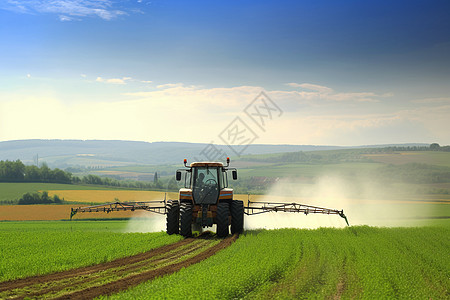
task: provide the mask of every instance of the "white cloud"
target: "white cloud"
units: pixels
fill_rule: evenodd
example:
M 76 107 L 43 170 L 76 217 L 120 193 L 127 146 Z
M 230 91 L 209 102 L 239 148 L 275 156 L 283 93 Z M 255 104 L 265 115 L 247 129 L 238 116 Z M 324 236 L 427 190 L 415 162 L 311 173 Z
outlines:
M 334 91 L 331 88 L 319 85 L 307 83 L 301 83 L 303 84 L 295 83 L 286 83 L 286 85 L 290 86 L 290 87 L 306 89 L 307 90 L 311 90 L 317 92 L 326 93 L 330 93 Z
M 182 87 L 184 85 L 181 83 L 166 83 L 168 84 L 163 84 L 155 86 L 159 89 L 163 89 L 170 88 L 178 87 Z
M 181 83 L 176 84 L 168 84 L 158 85 L 156 90 L 152 91 L 123 93 L 124 96 L 132 97 L 132 99 L 138 99 L 149 102 L 156 103 L 171 103 L 171 105 L 180 105 L 184 107 L 194 107 L 203 113 L 210 111 L 222 113 L 227 113 L 231 112 L 238 113 L 242 111 L 248 103 L 249 103 L 261 92 L 262 87 L 244 86 L 228 88 L 205 88 L 197 86 L 186 86 Z
M 58 99 L 54 94 L 25 96 L 15 93 L 10 95 L 0 94 L 0 140 L 32 138 L 124 139 L 128 140 L 161 141 L 220 142 L 218 136 L 235 117 L 239 116 L 250 126 L 255 126 L 243 112 L 244 108 L 255 99 L 263 88 L 256 86 L 240 86 L 228 88 L 208 88 L 178 84 L 148 91 L 138 91 L 121 95 L 122 100 L 113 102 L 80 101 L 67 103 Z M 450 144 L 450 133 L 447 129 L 450 112 L 450 105 L 443 105 L 432 107 L 418 107 L 411 104 L 408 109 L 397 109 L 390 103 L 356 103 L 352 101 L 331 101 L 318 91 L 287 91 L 274 90 L 265 92 L 284 112 L 282 116 L 271 121 L 264 133 L 256 127 L 251 127 L 259 136 L 258 143 L 288 144 L 322 144 L 353 145 L 404 142 L 438 142 L 442 144 Z M 358 93 L 344 93 L 339 97 L 369 97 Z M 121 77 L 117 82 L 132 80 L 128 77 Z M 41 118 L 51 110 L 52 118 Z M 105 79 L 100 77 L 99 81 L 113 83 L 110 79 Z M 370 95 L 377 93 L 366 92 Z
M 110 0 L 25 0 L 21 1 L 13 0 L 6 0 L 6 3 L 1 4 L 1 8 L 23 13 L 47 13 L 59 15 L 59 20 L 64 21 L 81 20 L 75 17 L 87 17 L 96 16 L 106 20 L 111 20 L 119 16 L 128 14 L 125 11 L 114 8 L 114 1 Z
M 388 92 L 388 94 L 378 95 L 372 92 L 352 92 L 340 93 L 336 92 L 331 88 L 325 86 L 307 83 L 286 83 L 285 85 L 295 88 L 300 88 L 302 91 L 285 92 L 288 93 L 295 94 L 300 97 L 304 99 L 310 99 L 332 101 L 336 101 L 340 102 L 342 101 L 365 102 L 376 102 L 380 101 L 376 98 L 389 97 L 394 96 Z
M 112 84 L 118 84 L 123 85 L 125 84 L 132 79 L 131 77 L 113 78 L 107 78 L 97 77 L 96 80 L 98 82 L 100 82 Z

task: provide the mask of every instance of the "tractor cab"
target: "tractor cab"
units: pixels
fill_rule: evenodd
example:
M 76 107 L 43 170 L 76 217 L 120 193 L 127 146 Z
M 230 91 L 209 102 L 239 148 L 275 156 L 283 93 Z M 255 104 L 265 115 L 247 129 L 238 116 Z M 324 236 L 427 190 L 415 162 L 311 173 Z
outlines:
M 184 188 L 180 189 L 180 197 L 184 195 L 190 194 L 195 205 L 206 205 L 217 204 L 220 195 L 226 192 L 232 193 L 232 189 L 228 189 L 228 176 L 227 171 L 232 170 L 232 177 L 235 181 L 237 178 L 237 170 L 228 168 L 229 164 L 229 158 L 227 158 L 227 165 L 225 166 L 220 162 L 192 162 L 188 168 L 187 163 L 185 159 L 185 165 L 188 169 L 177 170 L 176 178 L 179 182 L 182 176 L 181 172 L 185 171 L 185 181 Z

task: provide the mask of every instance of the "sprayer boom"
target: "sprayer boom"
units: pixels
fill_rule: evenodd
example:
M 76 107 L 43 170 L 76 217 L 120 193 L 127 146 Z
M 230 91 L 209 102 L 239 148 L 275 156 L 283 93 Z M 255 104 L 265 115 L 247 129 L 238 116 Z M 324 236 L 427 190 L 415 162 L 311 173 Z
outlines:
M 270 212 L 304 213 L 306 215 L 312 213 L 319 214 L 338 215 L 346 220 L 347 225 L 349 225 L 347 218 L 342 210 L 331 209 L 297 203 L 264 202 L 248 200 L 248 206 L 243 207 L 245 215 L 255 215 Z M 75 208 L 71 208 L 71 212 L 70 219 L 79 212 L 105 212 L 107 213 L 117 211 L 128 211 L 143 210 L 160 214 L 168 214 L 166 200 L 153 200 L 155 201 L 135 202 L 118 202 Z
M 326 214 L 332 214 L 338 215 L 346 220 L 347 225 L 349 225 L 347 218 L 342 210 L 338 210 L 306 205 L 298 203 L 288 203 L 268 202 L 264 202 L 252 201 L 248 200 L 248 206 L 243 208 L 246 215 L 253 215 L 265 213 L 270 212 L 282 212 L 303 213 L 307 215 L 311 213 Z
M 115 211 L 128 211 L 143 210 L 152 212 L 160 214 L 166 214 L 166 200 L 154 200 L 156 201 L 136 202 L 117 202 L 91 206 L 74 208 L 71 208 L 71 214 L 70 218 L 72 219 L 73 216 L 79 212 L 105 212 L 107 213 Z

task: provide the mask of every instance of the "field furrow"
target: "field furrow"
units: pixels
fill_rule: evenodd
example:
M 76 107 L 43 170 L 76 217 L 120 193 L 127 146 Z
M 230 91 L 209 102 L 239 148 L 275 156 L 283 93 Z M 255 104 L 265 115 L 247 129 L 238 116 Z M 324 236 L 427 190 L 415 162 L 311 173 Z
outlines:
M 0 283 L 0 299 L 23 299 L 27 298 L 38 299 L 89 299 L 97 296 L 115 293 L 150 279 L 175 272 L 182 268 L 201 261 L 209 257 L 218 251 L 230 245 L 238 236 L 233 236 L 223 240 L 218 240 L 207 233 L 197 238 L 190 238 L 140 254 L 115 260 L 107 263 L 46 275 L 37 276 Z

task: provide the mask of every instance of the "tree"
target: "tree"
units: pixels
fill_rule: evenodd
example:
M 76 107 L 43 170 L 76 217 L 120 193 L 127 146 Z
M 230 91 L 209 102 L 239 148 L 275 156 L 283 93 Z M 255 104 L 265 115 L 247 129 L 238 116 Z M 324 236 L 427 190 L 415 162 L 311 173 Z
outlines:
M 440 145 L 437 143 L 432 143 L 430 146 L 430 150 L 431 150 L 435 151 L 440 149 Z
M 42 181 L 46 181 L 50 179 L 50 171 L 51 171 L 47 164 L 45 162 L 41 165 L 40 169 L 41 179 Z
M 174 177 L 173 177 L 169 180 L 167 188 L 170 191 L 176 191 L 178 190 L 178 186 L 176 181 Z
M 153 181 L 155 185 L 158 183 L 158 175 L 156 171 L 154 175 L 154 180 Z
M 55 194 L 53 197 L 53 202 L 56 204 L 61 204 L 63 202 L 58 195 Z
M 40 171 L 38 167 L 34 165 L 30 165 L 25 167 L 25 180 L 28 181 L 38 181 L 41 179 L 40 176 Z
M 47 191 L 43 191 L 45 192 L 42 192 L 41 199 L 41 203 L 47 204 L 48 203 L 52 203 L 52 201 L 49 196 Z

